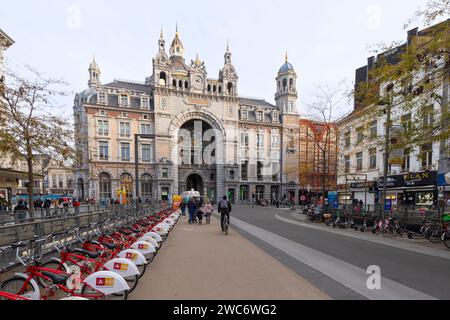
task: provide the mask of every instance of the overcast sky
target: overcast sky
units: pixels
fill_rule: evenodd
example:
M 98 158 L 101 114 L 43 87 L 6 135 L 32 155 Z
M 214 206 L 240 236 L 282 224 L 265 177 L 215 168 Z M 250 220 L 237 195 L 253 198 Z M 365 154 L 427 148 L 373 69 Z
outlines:
M 305 115 L 307 104 L 313 102 L 317 86 L 326 84 L 332 86 L 346 78 L 349 84 L 353 83 L 355 69 L 366 64 L 370 51 L 369 45 L 406 39 L 405 21 L 412 16 L 419 6 L 425 6 L 426 0 L 317 0 L 313 1 L 261 0 L 256 1 L 242 0 L 215 1 L 211 0 L 169 1 L 118 0 L 19 0 L 3 2 L 0 14 L 0 27 L 17 42 L 5 53 L 9 66 L 30 65 L 52 77 L 64 78 L 69 84 L 68 91 L 79 92 L 87 88 L 88 74 L 87 69 L 94 53 L 102 72 L 101 82 L 106 83 L 116 79 L 143 81 L 152 73 L 151 62 L 158 49 L 158 40 L 161 26 L 165 35 L 167 51 L 174 36 L 176 22 L 186 51 L 185 57 L 188 62 L 198 54 L 206 63 L 209 78 L 217 78 L 219 70 L 223 65 L 225 48 L 228 40 L 233 55 L 232 60 L 239 75 L 239 94 L 243 96 L 260 97 L 274 103 L 275 75 L 283 63 L 286 50 L 298 75 L 299 111 Z M 72 95 L 61 99 L 64 113 L 68 115 L 72 112 L 73 99 Z

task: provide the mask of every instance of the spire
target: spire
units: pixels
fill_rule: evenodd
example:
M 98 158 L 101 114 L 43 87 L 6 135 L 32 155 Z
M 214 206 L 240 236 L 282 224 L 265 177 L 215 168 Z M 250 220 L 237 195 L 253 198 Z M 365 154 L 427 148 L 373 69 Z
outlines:
M 158 42 L 159 46 L 159 50 L 160 52 L 164 52 L 165 50 L 165 41 L 163 33 L 163 30 L 161 26 L 161 29 L 160 38 Z
M 89 66 L 89 70 L 88 68 L 89 74 L 89 79 L 88 86 L 91 87 L 95 87 L 99 85 L 100 85 L 100 78 L 101 72 L 99 67 L 95 59 L 95 55 L 93 55 L 93 60 Z
M 229 41 L 227 41 L 227 46 L 226 51 L 224 56 L 225 58 L 225 64 L 231 64 L 231 54 L 232 56 L 229 46 Z
M 288 63 L 288 51 L 286 51 L 285 58 L 285 63 Z
M 176 32 L 174 40 L 173 40 L 171 45 L 170 52 L 171 56 L 183 56 L 184 52 L 184 47 L 180 39 L 180 35 L 178 29 L 178 23 L 176 26 Z

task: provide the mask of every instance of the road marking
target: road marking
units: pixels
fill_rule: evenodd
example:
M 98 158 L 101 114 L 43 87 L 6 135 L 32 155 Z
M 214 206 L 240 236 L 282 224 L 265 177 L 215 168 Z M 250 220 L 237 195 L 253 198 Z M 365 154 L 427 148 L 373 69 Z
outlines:
M 185 231 L 189 232 L 195 230 L 193 228 L 187 229 L 188 228 L 184 228 Z
M 358 267 L 341 260 L 277 235 L 270 232 L 249 224 L 234 217 L 232 224 L 287 254 L 292 257 L 331 278 L 363 296 L 371 300 L 434 300 L 436 298 L 384 277 L 381 282 L 381 290 L 371 290 L 367 288 L 367 270 Z
M 413 243 L 402 243 L 396 240 L 392 239 L 376 238 L 372 238 L 355 233 L 342 232 L 342 230 L 337 230 L 330 228 L 324 228 L 317 226 L 313 224 L 303 223 L 298 221 L 294 221 L 290 219 L 282 217 L 277 214 L 276 213 L 275 218 L 283 222 L 307 228 L 318 230 L 352 238 L 384 245 L 399 249 L 406 250 L 411 252 L 423 254 L 448 260 L 450 260 L 450 252 L 443 250 L 436 249 L 431 247 L 418 245 Z

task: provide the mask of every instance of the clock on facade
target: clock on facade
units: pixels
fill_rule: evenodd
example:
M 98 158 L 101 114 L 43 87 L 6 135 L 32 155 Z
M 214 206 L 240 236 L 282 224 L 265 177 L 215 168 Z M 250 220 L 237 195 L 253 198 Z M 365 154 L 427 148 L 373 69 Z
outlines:
M 196 90 L 201 90 L 203 87 L 203 79 L 199 76 L 195 77 L 194 80 L 193 85 Z

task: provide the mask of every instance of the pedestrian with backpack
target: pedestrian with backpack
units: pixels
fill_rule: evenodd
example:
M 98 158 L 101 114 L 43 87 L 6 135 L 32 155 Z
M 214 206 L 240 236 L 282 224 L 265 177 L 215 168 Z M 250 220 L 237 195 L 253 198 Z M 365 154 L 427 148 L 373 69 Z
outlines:
M 218 207 L 218 211 L 220 212 L 221 216 L 221 227 L 223 232 L 225 231 L 224 226 L 224 217 L 227 216 L 228 220 L 229 223 L 230 221 L 230 214 L 232 210 L 231 205 L 231 203 L 227 200 L 227 196 L 224 196 L 222 200 L 219 202 Z

